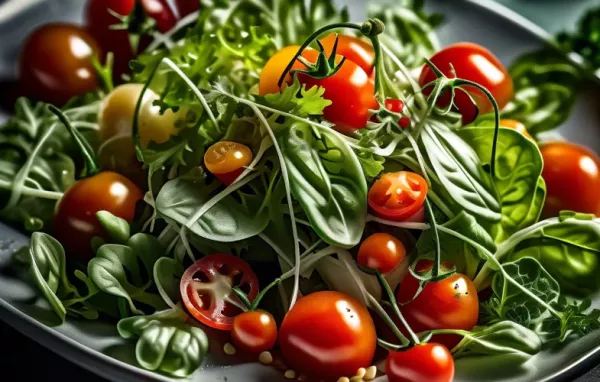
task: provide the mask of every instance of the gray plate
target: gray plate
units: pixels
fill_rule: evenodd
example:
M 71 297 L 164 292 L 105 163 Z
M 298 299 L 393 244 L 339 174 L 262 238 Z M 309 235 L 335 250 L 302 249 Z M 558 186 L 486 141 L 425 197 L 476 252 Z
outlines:
M 71 320 L 59 327 L 52 327 L 54 318 L 42 301 L 37 300 L 35 290 L 12 274 L 9 266 L 11 254 L 27 243 L 28 238 L 0 223 L 0 319 L 66 358 L 106 378 L 119 381 L 134 381 L 145 380 L 166 381 L 171 379 L 138 368 L 132 358 L 134 350 L 131 343 L 125 342 L 118 337 L 114 324 Z M 428 9 L 445 13 L 447 22 L 438 33 L 444 45 L 458 41 L 473 41 L 489 47 L 506 65 L 522 53 L 538 48 L 543 42 L 544 32 L 524 23 L 522 19 L 503 8 L 486 1 L 465 1 L 429 0 Z M 456 381 L 488 381 L 492 380 L 533 381 L 564 379 L 583 373 L 590 366 L 600 361 L 600 337 L 595 334 L 572 342 L 557 351 L 545 351 L 520 368 L 495 369 L 493 359 L 485 366 L 482 361 L 458 360 Z M 0 48 L 0 76 L 14 74 L 15 59 L 21 41 L 35 26 L 48 21 L 79 21 L 84 2 L 80 0 L 19 0 L 0 6 L 0 34 L 4 37 Z M 221 355 L 222 333 L 210 332 L 212 353 L 203 366 L 190 380 L 211 381 L 285 381 L 281 374 L 265 366 Z M 588 145 L 598 151 L 600 147 L 600 134 L 597 130 L 600 120 L 595 94 L 600 89 L 594 88 L 581 95 L 572 118 L 560 129 L 560 133 L 570 140 Z M 364 1 L 338 0 L 339 3 L 349 3 L 353 18 L 361 20 Z M 594 304 L 600 308 L 600 298 L 596 297 Z

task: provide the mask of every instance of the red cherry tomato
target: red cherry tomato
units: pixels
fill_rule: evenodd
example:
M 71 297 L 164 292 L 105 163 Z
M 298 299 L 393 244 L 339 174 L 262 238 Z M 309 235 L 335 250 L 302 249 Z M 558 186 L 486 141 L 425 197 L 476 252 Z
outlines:
M 375 233 L 364 240 L 360 246 L 358 253 L 357 260 L 361 266 L 372 269 L 377 270 L 382 273 L 388 273 L 397 267 L 404 259 L 406 255 L 406 249 L 402 242 L 393 236 L 386 233 Z
M 298 80 L 309 89 L 317 85 L 325 89 L 323 97 L 333 103 L 324 109 L 324 118 L 335 125 L 335 129 L 344 134 L 352 134 L 357 130 L 365 127 L 371 115 L 370 110 L 377 110 L 379 106 L 374 95 L 375 91 L 374 84 L 362 68 L 350 60 L 346 60 L 337 72 L 331 76 L 321 79 L 314 78 L 307 74 L 298 72 Z
M 381 176 L 373 185 L 369 191 L 368 196 L 368 204 L 375 215 L 381 218 L 396 221 L 403 221 L 409 219 L 420 211 L 427 195 L 428 187 L 426 180 L 416 173 L 404 171 L 393 173 L 387 173 Z
M 400 113 L 404 110 L 404 106 L 405 106 L 403 101 L 399 99 L 387 99 L 385 102 L 385 107 L 390 111 L 396 113 Z M 404 116 L 400 118 L 398 122 L 402 128 L 407 128 L 410 124 L 410 119 L 408 116 Z
M 389 382 L 452 382 L 455 370 L 454 361 L 451 354 L 444 346 L 434 343 L 427 343 L 420 345 L 416 345 L 407 350 L 395 352 L 391 352 L 386 359 L 386 374 Z
M 129 73 L 129 63 L 149 42 L 149 36 L 142 38 L 138 51 L 131 46 L 129 31 L 110 29 L 114 25 L 122 24 L 121 20 L 109 12 L 109 9 L 123 17 L 128 16 L 134 11 L 136 0 L 91 0 L 87 8 L 86 15 L 88 30 L 97 40 L 104 53 L 114 52 L 114 64 L 115 78 L 119 79 L 122 74 Z M 177 20 L 166 0 L 141 0 L 141 4 L 147 16 L 155 21 L 158 30 L 164 33 L 169 30 L 176 24 Z
M 128 179 L 117 173 L 106 171 L 80 181 L 76 183 L 64 194 L 57 207 L 53 225 L 53 231 L 55 238 L 61 242 L 70 256 L 78 260 L 88 260 L 94 256 L 91 245 L 91 239 L 96 236 L 104 238 L 105 234 L 96 216 L 98 211 L 107 211 L 130 222 L 133 220 L 137 201 L 142 199 L 143 195 L 139 188 Z
M 19 62 L 20 74 L 20 85 L 25 93 L 30 97 L 46 102 L 61 106 L 73 97 L 95 90 L 97 86 L 97 75 L 92 63 L 92 57 L 98 53 L 98 47 L 94 38 L 79 26 L 66 24 L 48 24 L 37 29 L 28 37 L 22 49 Z
M 447 47 L 434 55 L 430 60 L 447 77 L 457 77 L 475 82 L 487 89 L 494 97 L 501 110 L 513 97 L 513 82 L 507 70 L 497 58 L 488 50 L 483 47 L 473 43 L 458 43 Z M 493 105 L 481 91 L 473 87 L 467 86 L 463 88 L 470 93 L 476 104 L 476 106 L 464 92 L 456 91 L 454 103 L 463 117 L 463 124 L 467 124 L 473 121 L 478 114 L 484 114 L 493 111 Z M 436 76 L 429 66 L 424 65 L 420 78 L 419 83 L 422 87 L 435 80 Z M 445 94 L 439 101 L 439 106 L 447 106 L 450 100 L 449 94 Z M 430 94 L 432 88 L 428 87 L 424 93 Z
M 238 286 L 248 297 L 252 302 L 258 293 L 258 281 L 257 277 L 249 265 L 243 260 L 238 257 L 228 254 L 212 254 L 197 261 L 188 268 L 182 277 L 180 285 L 182 300 L 189 313 L 200 322 L 215 329 L 224 330 L 231 330 L 233 326 L 235 317 L 242 312 L 241 303 L 232 291 L 233 287 Z
M 409 273 L 401 283 L 396 296 L 399 303 L 404 304 L 400 308 L 409 325 L 415 332 L 419 332 L 436 329 L 453 329 L 472 330 L 477 322 L 479 314 L 479 302 L 476 288 L 469 278 L 461 274 L 455 274 L 437 282 L 429 282 L 417 297 L 412 301 L 419 287 L 419 281 Z M 454 335 L 437 335 L 431 340 L 443 344 L 450 350 L 460 341 L 461 337 Z M 416 273 L 430 271 L 433 265 L 432 260 L 420 260 L 415 268 Z M 450 269 L 452 265 L 442 264 L 445 268 Z
M 249 165 L 252 161 L 253 155 L 251 150 L 246 146 L 240 143 L 225 141 L 220 141 L 210 147 L 206 152 L 204 158 L 205 165 L 208 170 L 226 185 L 233 183 L 242 173 L 245 167 Z
M 233 325 L 231 332 L 231 339 L 234 346 L 238 349 L 248 353 L 260 353 L 272 349 L 275 344 L 277 337 L 277 327 L 273 317 L 269 312 L 255 311 L 251 311 L 240 314 L 234 318 Z
M 313 377 L 324 378 L 354 375 L 359 368 L 369 366 L 374 356 L 376 345 L 376 336 L 374 324 L 367 310 L 355 299 L 342 293 L 331 291 L 322 291 L 310 294 L 300 299 L 286 315 L 280 328 L 279 339 L 281 350 L 287 364 L 295 370 Z
M 594 214 L 600 217 L 600 197 L 598 193 L 600 189 L 600 158 L 592 151 L 582 146 L 567 142 L 555 142 L 542 145 L 540 149 L 544 162 L 542 176 L 546 182 L 547 196 L 543 212 L 546 217 L 557 216 L 560 211 L 567 210 Z
M 180 18 L 183 18 L 188 15 L 199 10 L 200 8 L 200 0 L 175 0 L 175 4 L 179 14 Z
M 336 40 L 336 38 L 338 42 L 336 54 L 345 57 L 356 64 L 365 71 L 368 76 L 371 76 L 374 70 L 374 66 L 375 56 L 373 47 L 371 43 L 363 40 L 356 37 L 344 35 L 339 35 L 334 33 L 328 35 L 320 41 L 324 48 L 327 55 L 331 54 Z

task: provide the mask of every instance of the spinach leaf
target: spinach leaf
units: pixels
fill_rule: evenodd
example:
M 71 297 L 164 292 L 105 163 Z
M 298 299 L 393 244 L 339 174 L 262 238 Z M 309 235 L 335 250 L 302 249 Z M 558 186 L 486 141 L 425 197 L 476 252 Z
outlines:
M 260 177 L 265 174 L 257 174 L 255 185 L 249 184 L 250 191 L 238 190 L 235 197 L 231 194 L 226 196 L 208 210 L 188 228 L 195 234 L 204 238 L 215 241 L 230 242 L 240 241 L 258 234 L 263 231 L 269 222 L 268 199 L 261 185 Z M 187 226 L 190 221 L 201 208 L 211 199 L 218 187 L 218 183 L 209 183 L 206 176 L 200 168 L 185 175 L 168 182 L 161 190 L 156 200 L 156 209 L 163 216 L 174 221 L 183 226 Z
M 158 312 L 149 316 L 132 317 L 119 321 L 117 328 L 121 337 L 128 339 L 133 338 L 137 339 L 136 348 L 136 358 L 139 364 L 146 369 L 154 371 L 160 371 L 169 375 L 182 378 L 190 375 L 199 367 L 208 351 L 209 343 L 208 338 L 203 330 L 186 322 L 186 315 L 181 309 Z
M 599 267 L 600 245 L 600 219 L 588 215 L 564 212 L 559 219 L 550 219 L 523 231 L 523 234 L 517 234 L 503 245 L 503 252 L 507 253 L 507 259 L 514 260 L 526 257 L 531 257 L 538 260 L 558 282 L 563 290 L 569 293 L 580 295 L 588 295 L 600 288 L 600 281 L 597 276 Z
M 124 244 L 130 237 L 130 228 L 129 223 L 125 220 L 114 215 L 109 212 L 105 211 L 101 211 L 96 214 L 98 220 L 103 228 L 112 240 L 116 243 Z
M 162 257 L 154 264 L 153 277 L 159 293 L 167 305 L 174 309 L 176 303 L 181 299 L 180 284 L 181 278 L 184 272 L 184 268 L 181 262 L 167 257 Z
M 525 125 L 530 134 L 535 135 L 545 131 L 551 130 L 561 125 L 570 115 L 574 105 L 581 79 L 581 71 L 566 58 L 563 53 L 548 48 L 539 51 L 527 54 L 519 58 L 510 68 L 510 72 L 515 88 L 515 95 L 513 99 L 505 108 L 502 113 L 502 117 L 518 120 Z
M 495 295 L 484 306 L 492 322 L 505 320 L 509 320 L 530 328 L 535 328 L 547 311 L 547 306 L 557 301 L 560 294 L 560 289 L 559 285 L 537 260 L 529 257 L 523 257 L 516 261 L 507 263 L 502 265 L 508 276 L 524 287 L 529 290 L 530 294 L 525 292 L 508 281 L 501 272 L 496 273 L 492 283 L 492 289 Z M 531 294 L 537 296 L 539 301 L 532 299 Z M 540 301 L 546 304 L 542 305 Z
M 466 357 L 481 356 L 486 356 L 487 360 L 499 367 L 513 367 L 525 363 L 541 350 L 542 346 L 542 342 L 538 335 L 533 331 L 512 321 L 502 321 L 489 326 L 485 326 L 477 327 L 472 331 L 464 335 L 463 339 L 453 350 L 453 355 L 455 359 Z
M 307 124 L 298 122 L 277 131 L 277 137 L 289 174 L 292 194 L 305 211 L 312 226 L 320 237 L 329 244 L 347 248 L 353 247 L 360 241 L 366 221 L 367 209 L 367 185 L 360 163 L 355 154 L 345 141 L 337 134 L 326 128 L 312 128 Z
M 518 231 L 537 222 L 541 213 L 545 196 L 545 186 L 541 175 L 543 167 L 543 160 L 536 144 L 518 132 L 512 129 L 501 128 L 498 136 L 496 156 L 496 167 L 495 176 L 493 180 L 500 199 L 502 215 L 501 220 L 491 226 L 491 234 L 497 242 L 503 241 Z M 494 132 L 493 121 L 491 124 L 484 121 L 482 126 L 473 126 L 461 129 L 457 134 L 471 146 L 483 163 L 489 161 L 491 155 Z
M 448 192 L 461 209 L 457 213 L 464 209 L 468 213 L 485 222 L 498 222 L 501 218 L 501 208 L 495 188 L 490 175 L 484 169 L 481 162 L 472 148 L 459 136 L 453 131 L 441 123 L 425 125 L 421 135 L 422 145 L 435 176 L 443 188 L 443 192 Z M 432 187 L 436 187 L 437 183 L 432 183 Z

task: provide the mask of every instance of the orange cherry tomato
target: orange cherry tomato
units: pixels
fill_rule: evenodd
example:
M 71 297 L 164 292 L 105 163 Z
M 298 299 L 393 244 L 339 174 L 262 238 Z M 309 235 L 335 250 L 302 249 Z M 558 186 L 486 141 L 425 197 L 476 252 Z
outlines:
M 518 121 L 510 119 L 501 119 L 500 122 L 500 127 L 509 128 L 509 129 L 513 129 L 525 136 L 527 138 L 534 141 L 533 137 L 529 134 L 524 124 Z
M 91 245 L 91 239 L 96 236 L 104 238 L 105 234 L 96 216 L 98 211 L 107 211 L 130 222 L 134 219 L 136 203 L 143 198 L 143 193 L 133 182 L 121 175 L 110 171 L 106 171 L 79 181 L 67 190 L 58 204 L 53 224 L 54 237 L 62 243 L 68 255 L 78 260 L 88 260 L 94 256 Z
M 27 39 L 20 54 L 19 66 L 20 70 L 20 85 L 28 96 L 38 100 L 61 106 L 73 97 L 95 90 L 98 84 L 96 72 L 92 63 L 92 57 L 99 53 L 97 44 L 92 36 L 79 26 L 59 23 L 45 25 L 35 30 Z
M 401 305 L 400 309 L 409 325 L 415 332 L 419 332 L 437 329 L 459 329 L 471 331 L 476 324 L 479 316 L 479 301 L 476 288 L 473 283 L 467 276 L 460 274 L 455 274 L 440 281 L 427 283 L 419 295 L 413 300 L 419 286 L 419 280 L 409 273 L 401 283 L 396 296 L 398 301 Z M 451 350 L 462 338 L 456 335 L 436 335 L 431 340 L 440 343 Z M 433 265 L 433 260 L 420 260 L 415 268 L 416 273 L 430 271 Z M 443 267 L 450 269 L 451 265 L 444 263 Z
M 375 233 L 364 240 L 360 246 L 358 253 L 357 260 L 361 266 L 372 269 L 377 270 L 382 273 L 388 273 L 397 267 L 404 259 L 406 255 L 406 249 L 402 242 L 390 234 L 384 233 Z
M 434 55 L 430 60 L 447 77 L 456 77 L 472 81 L 482 86 L 492 94 L 501 110 L 513 98 L 513 82 L 507 70 L 499 60 L 487 49 L 479 45 L 472 43 L 463 42 L 448 46 Z M 480 114 L 484 114 L 493 111 L 493 105 L 481 91 L 473 87 L 465 86 L 464 89 L 468 91 L 475 102 L 475 105 L 464 92 L 459 91 L 455 92 L 455 104 L 462 116 L 465 125 L 471 122 Z M 438 78 L 428 65 L 424 65 L 420 78 L 419 83 L 422 87 Z M 447 106 L 450 101 L 450 95 L 445 93 L 439 102 L 439 106 Z M 424 93 L 430 94 L 432 88 L 428 87 Z
M 248 166 L 252 161 L 253 155 L 251 150 L 246 146 L 240 143 L 225 141 L 220 141 L 209 148 L 205 153 L 204 160 L 205 165 L 208 170 L 226 185 L 233 183 L 239 176 L 244 171 L 244 167 Z
M 425 344 L 415 345 L 407 350 L 395 352 L 390 352 L 386 360 L 386 374 L 389 382 L 452 382 L 455 370 L 454 361 L 451 354 L 444 346 L 434 343 L 427 343 Z
M 368 203 L 373 213 L 380 218 L 396 221 L 404 221 L 409 219 L 420 211 L 424 203 L 428 190 L 428 186 L 426 180 L 418 174 L 411 172 L 401 171 L 394 173 L 387 173 L 381 176 L 373 185 L 369 191 L 368 196 Z
M 234 346 L 238 349 L 247 353 L 253 353 L 257 354 L 272 349 L 275 344 L 277 337 L 277 328 L 274 317 L 269 313 L 261 311 L 250 311 L 237 315 L 233 321 L 233 326 L 231 330 L 231 339 Z
M 328 55 L 332 54 L 336 38 L 338 42 L 336 54 L 342 56 L 356 64 L 364 70 L 370 77 L 374 70 L 375 55 L 373 47 L 371 43 L 356 37 L 333 33 L 328 35 L 320 41 Z
M 545 217 L 557 216 L 560 211 L 567 210 L 593 214 L 600 217 L 600 197 L 598 193 L 600 189 L 600 158 L 592 151 L 582 146 L 568 142 L 555 142 L 542 145 L 540 149 L 544 162 L 544 167 L 542 175 L 546 183 L 547 195 L 543 211 Z
M 296 371 L 318 378 L 335 378 L 343 376 L 354 375 L 359 368 L 368 367 L 371 363 L 376 349 L 376 336 L 374 324 L 368 311 L 354 298 L 339 292 L 329 291 L 322 291 L 310 294 L 300 299 L 286 315 L 281 326 L 279 334 L 279 341 L 282 353 L 287 364 Z
M 278 84 L 281 75 L 289 63 L 297 53 L 300 46 L 292 45 L 283 48 L 273 55 L 267 62 L 261 74 L 259 82 L 259 95 L 263 96 L 269 94 L 278 93 L 283 89 Z M 294 72 L 296 70 L 304 70 L 308 68 L 303 63 L 298 60 L 297 59 L 292 68 L 285 78 L 284 84 L 292 84 L 292 77 L 290 73 Z M 315 62 L 318 56 L 318 51 L 308 48 L 303 51 L 302 56 L 310 62 Z
M 197 261 L 188 268 L 183 275 L 180 284 L 180 291 L 184 305 L 189 313 L 198 321 L 210 327 L 221 330 L 231 330 L 234 324 L 234 318 L 243 311 L 239 308 L 241 303 L 232 290 L 237 285 L 248 297 L 250 301 L 254 300 L 258 294 L 259 289 L 257 276 L 248 264 L 240 258 L 229 254 L 212 254 Z

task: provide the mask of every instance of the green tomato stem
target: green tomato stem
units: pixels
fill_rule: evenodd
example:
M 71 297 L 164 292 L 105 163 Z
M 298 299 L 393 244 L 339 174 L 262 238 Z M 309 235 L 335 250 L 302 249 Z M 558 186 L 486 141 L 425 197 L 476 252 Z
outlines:
M 99 169 L 94 151 L 89 144 L 85 139 L 72 125 L 69 119 L 61 110 L 56 107 L 52 105 L 48 105 L 48 110 L 57 116 L 58 119 L 62 122 L 69 132 L 76 143 L 82 154 L 87 167 L 87 175 L 91 176 L 97 173 Z
M 391 343 L 379 338 L 377 338 L 377 345 L 389 351 L 398 351 L 404 348 L 404 346 L 398 345 Z
M 376 274 L 379 281 L 386 293 L 393 309 L 397 317 L 401 322 L 406 329 L 411 339 L 414 344 L 418 344 L 420 343 L 419 339 L 414 332 L 410 327 L 401 312 L 397 303 L 396 298 L 387 281 L 381 272 L 377 271 Z
M 280 278 L 277 278 L 274 280 L 266 287 L 260 292 L 252 303 L 249 308 L 252 311 L 256 310 L 262 299 L 266 294 L 269 290 L 278 285 L 282 282 Z
M 396 337 L 400 340 L 401 344 L 405 346 L 410 344 L 410 341 L 403 335 L 394 322 L 385 310 L 375 298 L 371 294 L 367 293 L 366 296 L 369 302 L 369 306 L 377 312 L 377 313 L 385 322 L 392 331 Z
M 56 192 L 37 189 L 24 186 L 23 185 L 21 195 L 29 196 L 43 199 L 56 200 L 60 200 L 64 194 L 61 192 Z M 12 182 L 10 182 L 0 179 L 0 189 L 12 190 Z
M 427 213 L 431 222 L 431 227 L 434 235 L 434 239 L 436 243 L 434 262 L 432 270 L 432 277 L 436 278 L 440 275 L 441 263 L 441 250 L 440 241 L 437 223 L 428 196 L 425 201 L 425 205 Z
M 253 310 L 252 307 L 253 305 L 248 298 L 247 295 L 236 286 L 237 287 L 232 288 L 233 292 L 248 310 Z

